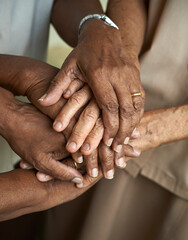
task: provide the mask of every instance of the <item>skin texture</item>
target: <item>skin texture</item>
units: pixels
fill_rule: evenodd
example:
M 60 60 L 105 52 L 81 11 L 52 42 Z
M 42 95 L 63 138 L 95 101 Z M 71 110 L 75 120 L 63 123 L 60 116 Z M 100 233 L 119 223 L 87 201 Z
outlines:
M 89 20 L 83 25 L 75 48 L 64 62 L 60 71 L 53 80 L 47 93 L 40 98 L 41 105 L 48 106 L 57 102 L 62 95 L 68 97 L 68 91 L 70 91 L 69 95 L 82 86 L 84 82 L 87 82 L 93 93 L 95 99 L 102 113 L 102 119 L 104 126 L 104 132 L 103 137 L 104 143 L 108 146 L 112 145 L 112 149 L 119 153 L 126 138 L 130 136 L 136 125 L 138 124 L 143 113 L 145 95 L 139 78 L 138 55 L 143 42 L 145 30 L 145 10 L 138 5 L 132 5 L 127 20 L 131 18 L 133 27 L 136 28 L 139 22 L 139 27 L 136 34 L 132 31 L 128 32 L 126 37 L 127 41 L 126 48 L 122 40 L 121 31 L 107 25 L 103 21 L 97 20 Z M 83 16 L 93 13 L 85 11 L 89 2 L 93 2 L 93 12 L 100 13 L 99 9 L 94 6 L 98 6 L 97 1 L 59 1 L 55 3 L 52 13 L 52 21 L 61 36 L 71 44 L 70 35 L 72 36 L 72 39 L 77 39 L 77 31 L 79 23 Z M 66 126 L 63 124 L 67 116 L 62 112 L 57 118 L 53 128 L 58 131 L 62 131 Z M 71 22 L 69 31 L 66 31 L 66 26 L 59 28 L 61 19 L 62 25 L 63 23 L 59 13 L 60 9 L 65 12 L 66 24 Z M 141 92 L 143 97 L 136 98 L 132 102 L 131 93 Z M 131 38 L 134 38 L 134 46 L 128 45 Z M 78 14 L 77 7 L 83 10 Z M 138 14 L 134 14 L 135 6 Z M 73 21 L 72 14 L 76 16 Z M 69 149 L 75 145 L 71 144 L 69 148 Z M 78 81 L 75 88 L 75 81 Z M 66 14 L 71 10 L 71 14 Z M 72 87 L 68 87 L 71 83 Z M 76 150 L 72 148 L 72 151 Z
M 73 183 L 61 181 L 56 179 L 49 182 L 45 183 L 38 181 L 33 170 L 25 170 L 19 169 L 6 173 L 0 174 L 0 187 L 1 191 L 0 208 L 0 221 L 11 219 L 22 215 L 38 211 L 42 211 L 72 200 L 77 197 L 83 193 L 95 184 L 103 175 L 99 172 L 98 178 L 92 178 L 87 175 L 84 178 L 83 185 L 82 189 L 77 188 Z M 72 160 L 67 160 L 67 164 L 72 163 Z

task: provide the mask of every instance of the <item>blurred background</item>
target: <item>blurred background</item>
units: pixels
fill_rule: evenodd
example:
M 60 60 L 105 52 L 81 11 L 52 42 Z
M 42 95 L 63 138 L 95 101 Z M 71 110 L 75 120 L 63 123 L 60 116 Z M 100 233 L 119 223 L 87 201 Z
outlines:
M 48 46 L 47 62 L 52 65 L 60 68 L 66 57 L 70 52 L 73 49 L 63 41 L 61 39 L 56 32 L 52 25 L 50 27 L 49 41 Z M 106 8 L 107 0 L 100 0 L 101 3 L 104 9 Z

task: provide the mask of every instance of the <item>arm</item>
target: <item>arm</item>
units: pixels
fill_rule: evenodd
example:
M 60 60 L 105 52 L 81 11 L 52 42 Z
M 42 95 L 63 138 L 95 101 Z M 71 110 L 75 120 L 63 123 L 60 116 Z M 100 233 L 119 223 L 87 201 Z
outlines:
M 138 59 L 138 57 L 142 47 L 144 39 L 146 27 L 146 7 L 145 0 L 109 0 L 108 2 L 107 11 L 107 15 L 116 22 L 119 27 L 121 33 L 122 41 L 124 47 L 124 51 L 126 51 L 134 60 L 138 65 L 138 69 L 139 68 Z
M 83 189 L 76 188 L 73 183 L 63 182 L 58 180 L 54 180 L 46 183 L 42 183 L 38 181 L 33 170 L 23 170 L 20 169 L 5 173 L 0 174 L 0 189 L 1 193 L 0 204 L 0 221 L 4 221 L 13 218 L 26 214 L 34 212 L 41 211 L 48 209 L 66 202 L 71 200 L 77 197 L 83 193 L 96 183 L 101 177 L 101 174 L 99 174 L 98 178 L 92 178 L 87 175 L 84 178 L 83 185 Z M 70 159 L 70 163 L 72 162 Z
M 145 112 L 143 117 L 137 129 L 140 134 L 139 138 L 134 139 L 130 141 L 130 145 L 135 148 L 140 149 L 140 151 L 145 151 L 159 146 L 165 144 L 181 140 L 188 138 L 188 104 L 186 105 L 179 106 L 168 108 L 152 110 Z M 126 161 L 130 159 L 131 158 L 126 158 Z
M 102 14 L 103 12 L 101 5 L 99 1 L 100 0 L 81 0 L 83 1 L 77 0 L 68 0 L 70 1 L 62 0 L 56 0 L 53 7 L 52 11 L 51 18 L 52 23 L 61 37 L 69 44 L 74 47 L 77 45 L 78 39 L 78 30 L 79 24 L 82 18 L 90 14 L 96 14 L 94 13 Z
M 144 110 L 144 102 L 145 94 L 140 82 L 138 61 L 133 58 L 133 51 L 126 50 L 123 43 L 121 31 L 109 26 L 100 20 L 90 19 L 82 26 L 79 38 L 76 47 L 67 58 L 60 71 L 53 80 L 48 91 L 40 99 L 42 106 L 49 106 L 58 101 L 61 96 L 68 97 L 66 92 L 74 93 L 71 87 L 72 83 L 75 87 L 75 82 L 79 81 L 76 91 L 81 87 L 80 82 L 87 82 L 93 93 L 95 99 L 102 112 L 102 117 L 104 128 L 103 141 L 109 148 L 112 144 L 112 149 L 117 152 L 121 150 L 123 143 L 126 143 L 132 132 L 135 127 L 139 122 Z M 73 37 L 78 33 L 78 25 L 81 18 L 86 13 L 82 4 L 85 1 L 70 1 L 60 0 L 55 3 L 52 13 L 52 20 L 55 25 L 59 24 L 61 31 L 60 35 L 65 38 L 65 35 L 62 34 L 62 29 Z M 135 50 L 136 55 L 141 47 L 145 30 L 145 12 L 143 6 L 138 4 L 136 9 L 139 13 L 131 23 L 136 28 L 138 23 L 139 30 L 135 38 L 134 44 L 136 45 Z M 55 131 L 62 131 L 66 127 L 64 123 L 67 115 L 61 114 L 57 118 L 54 127 Z M 66 7 L 66 20 L 59 15 L 59 18 L 55 18 L 58 11 L 63 12 L 63 6 Z M 65 25 L 67 21 L 72 23 L 73 35 L 71 35 Z M 132 102 L 131 94 L 136 92 L 141 92 L 142 97 L 135 97 Z M 131 5 L 128 10 L 130 12 L 129 16 L 133 16 L 135 7 Z M 73 14 L 77 14 L 81 17 L 76 17 L 75 21 L 71 19 Z M 134 35 L 131 31 L 130 38 Z M 119 16 L 117 10 L 115 15 Z M 74 12 L 76 8 L 77 13 Z M 93 10 L 92 6 L 89 7 Z
M 23 103 L 15 99 L 12 93 L 2 88 L 0 88 L 0 133 L 5 139 L 9 144 L 12 149 L 22 158 L 26 160 L 31 164 L 37 169 L 44 173 L 49 174 L 59 179 L 66 180 L 71 180 L 75 183 L 78 179 L 80 183 L 83 178 L 79 172 L 72 168 L 65 165 L 58 161 L 70 155 L 65 148 L 65 143 L 66 143 L 64 135 L 60 133 L 56 133 L 51 127 L 51 120 L 35 108 L 30 104 Z

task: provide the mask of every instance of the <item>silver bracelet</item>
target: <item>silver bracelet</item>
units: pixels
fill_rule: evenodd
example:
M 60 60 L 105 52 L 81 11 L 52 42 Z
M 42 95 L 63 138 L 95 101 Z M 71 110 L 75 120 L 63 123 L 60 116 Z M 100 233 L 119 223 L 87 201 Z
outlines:
M 108 25 L 113 27 L 119 30 L 118 26 L 113 22 L 110 18 L 103 14 L 93 14 L 85 16 L 80 22 L 78 31 L 80 36 L 80 32 L 83 25 L 87 20 L 92 19 L 96 19 L 101 20 Z

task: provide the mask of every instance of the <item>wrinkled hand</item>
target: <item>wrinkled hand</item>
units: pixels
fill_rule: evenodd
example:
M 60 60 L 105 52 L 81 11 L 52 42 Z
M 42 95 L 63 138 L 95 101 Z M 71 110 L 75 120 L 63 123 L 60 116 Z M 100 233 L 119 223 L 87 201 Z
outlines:
M 49 118 L 42 114 L 30 104 L 23 103 L 12 98 L 10 106 L 6 111 L 6 125 L 3 136 L 7 141 L 11 147 L 20 157 L 24 159 L 38 170 L 42 172 L 50 175 L 58 179 L 65 180 L 71 180 L 78 183 L 82 183 L 82 176 L 79 172 L 74 169 L 63 164 L 57 161 L 70 155 L 65 148 L 66 141 L 62 133 L 58 133 L 53 130 L 51 126 L 52 122 Z M 6 96 L 7 90 L 1 89 L 1 92 Z
M 112 145 L 112 149 L 117 152 L 121 151 L 123 143 L 127 143 L 132 132 L 140 120 L 144 110 L 144 101 L 145 95 L 141 83 L 138 65 L 138 60 L 133 60 L 124 49 L 119 31 L 106 25 L 100 21 L 92 20 L 85 24 L 82 30 L 77 47 L 73 50 L 64 63 L 60 71 L 53 80 L 48 91 L 44 96 L 40 98 L 40 104 L 43 106 L 48 106 L 57 102 L 64 93 L 64 97 L 68 97 L 74 92 L 81 88 L 84 82 L 87 82 L 93 93 L 97 103 L 102 111 L 102 118 L 104 126 L 104 134 L 103 138 L 104 142 L 108 147 Z M 131 97 L 131 94 L 136 92 L 141 92 L 142 96 Z M 61 131 L 64 129 L 62 121 Z

